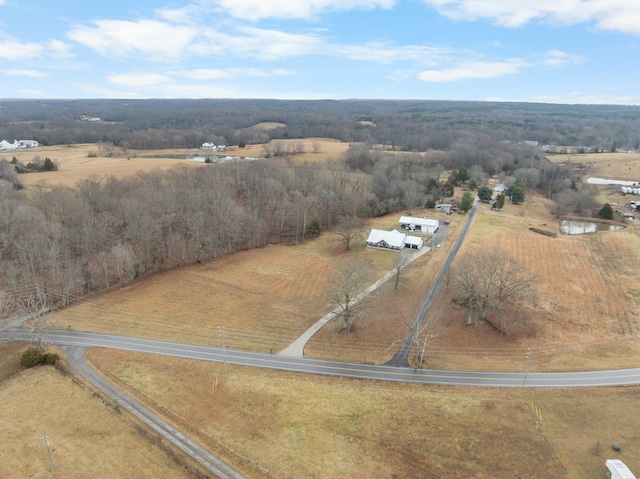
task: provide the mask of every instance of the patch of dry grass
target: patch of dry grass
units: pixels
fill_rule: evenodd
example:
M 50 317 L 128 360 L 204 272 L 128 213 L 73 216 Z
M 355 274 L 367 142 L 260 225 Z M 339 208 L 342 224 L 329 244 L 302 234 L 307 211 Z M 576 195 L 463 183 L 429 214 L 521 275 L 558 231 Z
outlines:
M 115 413 L 96 398 L 51 367 L 40 367 L 24 371 L 0 383 L 0 458 L 0 478 L 51 478 L 46 448 L 42 437 L 48 436 L 52 459 L 57 476 L 61 478 L 144 478 L 185 479 L 190 476 L 163 453 L 152 447 Z
M 534 478 L 567 477 L 560 452 L 536 424 L 536 419 L 515 390 L 447 388 L 361 381 L 230 366 L 224 375 L 221 366 L 210 363 L 96 349 L 89 353 L 92 362 L 111 375 L 116 376 L 136 394 L 150 399 L 157 411 L 166 413 L 209 447 L 224 454 L 228 461 L 254 464 L 256 470 L 252 477 L 305 478 L 338 478 L 464 477 L 491 478 L 524 477 Z
M 80 144 L 76 145 L 61 145 L 20 150 L 2 155 L 7 159 L 16 158 L 27 165 L 36 155 L 42 159 L 49 157 L 59 165 L 58 171 L 30 173 L 21 175 L 21 180 L 26 187 L 43 183 L 73 187 L 78 181 L 94 175 L 100 178 L 112 177 L 121 178 L 130 176 L 142 171 L 165 170 L 179 164 L 194 167 L 212 167 L 198 162 L 172 158 L 171 155 L 191 155 L 203 153 L 200 149 L 131 150 L 112 149 L 118 154 L 109 158 L 104 149 L 95 144 Z M 348 149 L 349 145 L 335 140 L 323 138 L 309 138 L 301 140 L 285 140 L 303 142 L 305 152 L 291 157 L 270 159 L 269 161 L 297 164 L 304 163 L 323 163 L 336 160 Z M 248 145 L 243 150 L 233 146 L 227 152 L 208 153 L 220 156 L 235 155 L 260 158 L 265 155 L 263 145 Z M 158 156 L 157 158 L 141 158 L 149 155 Z M 320 147 L 317 153 L 314 148 L 316 144 Z
M 548 155 L 547 159 L 555 163 L 564 164 L 568 167 L 573 168 L 577 175 L 584 179 L 588 177 L 594 177 L 636 181 L 640 180 L 640 153 L 634 153 L 618 152 L 614 153 L 576 154 Z

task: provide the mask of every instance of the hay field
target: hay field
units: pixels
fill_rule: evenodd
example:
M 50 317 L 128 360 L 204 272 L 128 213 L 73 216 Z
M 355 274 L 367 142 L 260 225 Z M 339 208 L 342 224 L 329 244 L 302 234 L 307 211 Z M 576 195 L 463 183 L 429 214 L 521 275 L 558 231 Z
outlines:
M 552 238 L 529 231 L 530 226 L 558 232 L 558 221 L 547 212 L 544 197 L 531 197 L 525 206 L 507 205 L 501 213 L 492 212 L 487 205 L 482 205 L 460 254 L 490 247 L 504 251 L 519 259 L 536 277 L 537 299 L 518 312 L 522 322 L 506 337 L 489 327 L 467 327 L 464 323 L 465 312 L 451 303 L 451 290 L 442 288 L 430 314 L 440 317 L 440 330 L 428 356 L 429 368 L 522 371 L 528 348 L 532 349 L 531 370 L 575 370 L 636 367 L 640 359 L 640 240 L 632 229 L 590 235 Z M 228 347 L 266 352 L 279 352 L 331 308 L 329 275 L 333 264 L 342 258 L 359 256 L 375 268 L 378 277 L 392 269 L 395 253 L 366 249 L 361 239 L 350 252 L 345 252 L 336 235 L 324 232 L 319 238 L 298 246 L 277 245 L 245 252 L 149 277 L 50 314 L 49 319 L 57 326 L 220 346 L 221 340 L 219 327 L 224 325 Z M 408 327 L 466 217 L 453 215 L 451 238 L 401 272 L 398 290 L 390 280 L 370 299 L 350 334 L 339 333 L 332 321 L 310 341 L 304 353 L 313 357 L 376 363 L 386 362 L 406 335 Z M 397 218 L 393 216 L 369 222 L 368 227 L 392 228 Z
M 553 163 L 564 164 L 568 167 L 574 168 L 574 171 L 584 180 L 589 177 L 607 178 L 634 181 L 640 181 L 640 153 L 634 153 L 618 152 L 610 153 L 548 155 L 547 159 Z
M 62 145 L 4 152 L 0 157 L 9 160 L 14 157 L 26 165 L 37 155 L 42 159 L 49 157 L 59 165 L 58 171 L 29 173 L 20 176 L 25 187 L 42 183 L 73 187 L 79 180 L 95 175 L 100 178 L 113 177 L 121 178 L 156 169 L 165 170 L 179 164 L 195 167 L 205 167 L 202 163 L 181 159 L 170 158 L 171 155 L 190 155 L 203 153 L 200 149 L 170 150 L 136 150 L 118 151 L 119 156 L 107 157 L 105 151 L 95 144 L 81 144 L 77 145 Z M 293 163 L 323 163 L 336 160 L 348 149 L 349 145 L 336 140 L 321 138 L 310 138 L 296 141 L 303 141 L 305 152 L 297 155 L 270 159 L 269 161 Z M 263 145 L 247 145 L 244 149 L 232 148 L 225 152 L 208 152 L 219 156 L 264 157 Z M 167 154 L 167 158 L 140 158 L 149 155 L 159 156 Z M 318 142 L 320 151 L 314 153 L 314 142 Z M 89 153 L 98 155 L 90 158 Z M 286 142 L 295 140 L 281 140 Z
M 51 477 L 47 454 L 43 441 L 44 435 L 48 436 L 52 459 L 57 476 L 61 478 L 123 478 L 185 479 L 192 477 L 160 450 L 153 447 L 116 413 L 91 394 L 51 367 L 40 367 L 24 371 L 0 382 L 0 425 L 0 458 L 0 478 L 37 478 L 46 479 Z M 13 354 L 2 346 L 4 364 L 6 354 Z
M 438 367 L 449 368 L 471 367 L 477 369 L 523 370 L 528 347 L 532 349 L 532 369 L 537 370 L 580 370 L 606 368 L 637 367 L 640 360 L 638 352 L 640 333 L 640 241 L 633 227 L 617 232 L 601 232 L 591 235 L 547 237 L 528 230 L 531 226 L 558 233 L 558 221 L 546 211 L 544 197 L 536 196 L 527 200 L 526 205 L 507 205 L 501 213 L 492 212 L 487 205 L 480 205 L 476 220 L 458 258 L 468 252 L 491 248 L 506 252 L 521 261 L 536 278 L 537 297 L 534 302 L 517 313 L 521 316 L 520 327 L 516 326 L 509 336 L 502 336 L 490 327 L 478 328 L 464 326 L 464 311 L 451 305 L 451 294 L 445 290 L 439 296 L 434 308 L 434 314 L 442 314 L 447 329 L 433 351 Z
M 391 267 L 387 263 L 390 253 L 365 249 L 363 240 L 347 253 L 336 234 L 324 233 L 318 239 L 296 246 L 274 245 L 231 255 L 205 263 L 192 265 L 139 280 L 129 285 L 85 300 L 48 315 L 49 320 L 57 327 L 106 332 L 219 346 L 221 341 L 219 327 L 225 326 L 226 344 L 229 348 L 250 349 L 263 352 L 280 351 L 321 317 L 335 307 L 330 300 L 330 276 L 334 262 L 346 257 L 359 256 L 372 267 L 378 278 Z
M 634 470 L 640 470 L 640 416 L 632 413 L 639 407 L 640 387 L 567 390 L 527 390 L 523 398 L 519 390 L 424 386 L 361 381 L 229 366 L 226 375 L 220 365 L 174 358 L 160 358 L 150 355 L 94 349 L 89 352 L 89 359 L 111 378 L 231 462 L 241 465 L 253 464 L 252 478 L 338 478 L 472 477 L 479 478 L 605 478 L 605 458 L 620 458 Z M 617 454 L 609 448 L 612 442 L 620 442 L 623 451 Z
M 16 151 L 7 153 L 5 157 L 9 159 L 14 156 L 20 161 L 26 164 L 31 161 L 36 155 L 43 159 L 49 157 L 58 164 L 58 171 L 50 172 L 38 172 L 19 175 L 25 187 L 42 183 L 72 187 L 79 181 L 94 175 L 100 178 L 114 177 L 121 178 L 133 175 L 140 171 L 151 171 L 155 169 L 166 170 L 177 164 L 201 165 L 194 162 L 166 158 L 162 159 L 134 158 L 134 151 L 130 152 L 131 156 L 113 157 L 102 156 L 96 144 L 43 147 Z M 98 157 L 88 157 L 90 152 L 98 154 Z

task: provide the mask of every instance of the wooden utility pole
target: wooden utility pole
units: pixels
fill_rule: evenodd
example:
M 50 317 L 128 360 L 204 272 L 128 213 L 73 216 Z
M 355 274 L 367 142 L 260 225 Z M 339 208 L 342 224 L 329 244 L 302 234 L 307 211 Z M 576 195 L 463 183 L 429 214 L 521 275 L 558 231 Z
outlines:
M 54 466 L 52 459 L 47 436 L 43 436 L 43 442 L 47 451 L 48 458 L 51 475 L 53 479 L 56 479 L 56 474 Z
M 225 327 L 223 326 L 219 326 L 219 330 L 221 337 L 223 352 L 223 357 L 224 373 L 226 374 L 227 370 L 226 361 L 226 356 L 225 335 Z

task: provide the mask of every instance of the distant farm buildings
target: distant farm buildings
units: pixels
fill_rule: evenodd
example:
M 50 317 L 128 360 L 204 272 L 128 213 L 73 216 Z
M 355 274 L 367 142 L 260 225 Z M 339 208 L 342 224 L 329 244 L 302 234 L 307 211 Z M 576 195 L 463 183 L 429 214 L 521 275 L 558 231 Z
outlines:
M 3 139 L 0 143 L 0 151 L 11 151 L 19 149 L 32 148 L 38 147 L 39 143 L 35 140 L 15 140 L 11 143 Z
M 214 143 L 210 142 L 206 142 L 204 143 L 203 143 L 200 149 L 202 150 L 217 151 L 226 151 L 227 149 L 226 145 L 215 145 Z

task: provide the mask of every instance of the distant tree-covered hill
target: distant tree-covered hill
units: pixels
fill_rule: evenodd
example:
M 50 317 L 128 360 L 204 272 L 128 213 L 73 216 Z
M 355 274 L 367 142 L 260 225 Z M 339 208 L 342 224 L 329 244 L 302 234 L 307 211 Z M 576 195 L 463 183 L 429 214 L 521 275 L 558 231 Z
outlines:
M 158 148 L 194 148 L 209 140 L 229 144 L 266 142 L 270 139 L 298 138 L 318 136 L 335 138 L 344 141 L 392 145 L 402 150 L 425 151 L 430 149 L 447 150 L 461 138 L 485 136 L 495 141 L 536 141 L 540 143 L 601 149 L 640 149 L 640 108 L 632 106 L 572 105 L 482 102 L 412 101 L 369 100 L 316 101 L 180 99 L 175 100 L 0 100 L 0 139 L 35 139 L 44 145 L 101 142 L 111 142 L 118 146 L 143 149 Z M 267 131 L 251 127 L 263 121 L 283 123 L 287 125 Z

